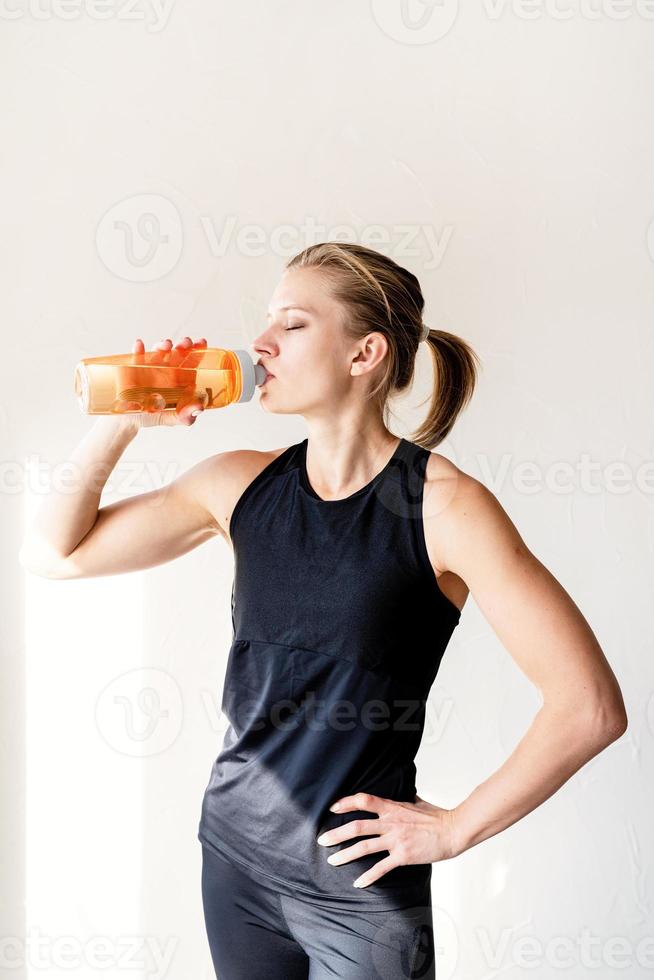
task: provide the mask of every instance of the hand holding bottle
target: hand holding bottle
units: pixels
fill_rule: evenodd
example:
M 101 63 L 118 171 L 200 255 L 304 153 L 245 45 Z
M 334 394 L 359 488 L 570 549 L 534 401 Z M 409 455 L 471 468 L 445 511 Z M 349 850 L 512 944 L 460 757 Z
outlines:
M 205 406 L 201 395 L 190 392 L 181 398 L 177 403 L 175 411 L 154 410 L 138 413 L 129 413 L 129 421 L 140 428 L 161 425 L 193 425 Z M 154 362 L 166 367 L 172 367 L 180 363 L 188 351 L 192 349 L 203 349 L 207 347 L 207 342 L 204 338 L 195 342 L 189 337 L 184 337 L 179 343 L 173 346 L 171 339 L 162 340 L 154 346 L 153 351 L 160 351 L 161 355 Z M 143 354 L 145 350 L 143 342 L 139 337 L 135 342 L 131 351 L 135 354 Z M 153 360 L 151 355 L 150 361 L 152 365 Z

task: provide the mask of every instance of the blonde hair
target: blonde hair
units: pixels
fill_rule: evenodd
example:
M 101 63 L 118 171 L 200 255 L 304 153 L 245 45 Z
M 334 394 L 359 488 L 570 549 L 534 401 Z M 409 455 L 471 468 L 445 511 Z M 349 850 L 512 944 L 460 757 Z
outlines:
M 368 394 L 368 398 L 379 401 L 385 426 L 389 428 L 390 398 L 409 389 L 414 377 L 416 355 L 424 327 L 423 318 L 424 300 L 417 276 L 383 254 L 362 245 L 342 242 L 327 242 L 310 246 L 296 255 L 287 263 L 286 268 L 315 268 L 320 270 L 331 296 L 346 310 L 343 327 L 348 337 L 356 341 L 374 330 L 383 333 L 388 343 L 388 352 L 381 378 Z M 411 438 L 416 444 L 432 449 L 445 438 L 471 397 L 476 383 L 479 358 L 467 342 L 448 331 L 430 329 L 426 341 L 432 353 L 436 382 L 431 399 L 428 416 Z

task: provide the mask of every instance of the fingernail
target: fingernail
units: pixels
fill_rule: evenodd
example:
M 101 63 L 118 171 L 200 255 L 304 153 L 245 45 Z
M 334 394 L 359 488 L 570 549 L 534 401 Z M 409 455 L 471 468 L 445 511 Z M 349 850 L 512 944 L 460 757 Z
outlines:
M 335 812 L 336 812 L 341 809 L 341 804 L 337 803 L 336 803 L 329 807 L 330 811 Z
M 328 835 L 324 834 L 317 839 L 317 843 L 320 845 L 327 845 L 326 836 Z
M 195 417 L 199 415 L 201 410 L 197 409 L 193 411 L 192 410 L 191 415 Z

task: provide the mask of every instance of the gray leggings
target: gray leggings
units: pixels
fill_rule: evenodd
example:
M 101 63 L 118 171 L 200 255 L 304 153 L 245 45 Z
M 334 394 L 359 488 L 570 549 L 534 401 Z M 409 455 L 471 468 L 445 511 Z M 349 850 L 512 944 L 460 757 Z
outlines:
M 261 884 L 243 872 L 232 861 L 202 845 L 202 897 L 206 929 L 216 976 L 220 980 L 332 980 L 435 980 L 433 925 L 430 892 L 423 905 L 390 910 L 340 910 L 317 904 L 306 897 L 292 897 L 280 894 L 272 885 Z

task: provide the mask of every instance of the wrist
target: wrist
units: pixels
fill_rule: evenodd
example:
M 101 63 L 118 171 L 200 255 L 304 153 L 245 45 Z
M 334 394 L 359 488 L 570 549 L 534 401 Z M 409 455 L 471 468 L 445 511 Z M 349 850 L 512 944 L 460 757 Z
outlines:
M 104 415 L 97 418 L 95 423 L 97 428 L 103 431 L 130 439 L 135 437 L 140 429 L 140 424 L 135 417 L 127 413 L 122 415 Z
M 447 812 L 449 831 L 450 857 L 456 857 L 468 849 L 470 844 L 463 822 L 462 815 L 459 807 L 455 807 Z

